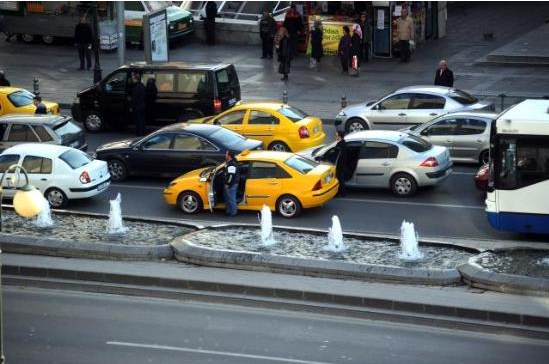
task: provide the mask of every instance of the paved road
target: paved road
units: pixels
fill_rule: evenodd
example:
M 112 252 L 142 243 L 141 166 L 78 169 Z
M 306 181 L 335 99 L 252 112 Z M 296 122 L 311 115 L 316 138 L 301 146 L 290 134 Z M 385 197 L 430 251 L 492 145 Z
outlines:
M 4 291 L 5 315 L 5 352 L 8 363 L 65 363 L 69 364 L 92 363 L 232 363 L 236 364 L 259 363 L 316 364 L 347 363 L 448 363 L 546 363 L 549 350 L 547 342 L 522 338 L 353 319 L 335 318 L 318 315 L 223 305 L 82 293 L 24 288 L 6 287 Z

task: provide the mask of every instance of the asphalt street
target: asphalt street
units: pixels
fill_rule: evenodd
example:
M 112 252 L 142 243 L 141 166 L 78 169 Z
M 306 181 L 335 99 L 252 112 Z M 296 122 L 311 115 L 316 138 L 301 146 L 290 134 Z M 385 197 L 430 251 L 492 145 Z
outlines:
M 515 337 L 355 319 L 217 304 L 197 303 L 145 298 L 12 287 L 5 287 L 4 292 L 4 351 L 8 363 L 56 363 L 60 364 L 109 363 L 232 363 L 236 364 L 257 363 L 318 364 L 347 363 L 422 363 L 426 364 L 453 363 L 546 363 L 549 347 L 545 341 Z

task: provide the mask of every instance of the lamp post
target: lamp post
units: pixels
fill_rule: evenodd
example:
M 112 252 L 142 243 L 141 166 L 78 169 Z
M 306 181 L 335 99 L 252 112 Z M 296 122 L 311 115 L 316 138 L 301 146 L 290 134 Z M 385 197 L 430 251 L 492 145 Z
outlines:
M 13 185 L 17 190 L 13 199 L 13 204 L 15 212 L 20 215 L 27 218 L 32 217 L 40 213 L 43 207 L 43 197 L 40 192 L 34 186 L 30 185 L 26 170 L 20 165 L 15 164 L 7 168 L 0 180 L 0 233 L 2 230 L 2 213 L 3 191 L 3 185 L 7 175 L 11 172 L 15 172 L 16 179 L 13 181 Z M 4 364 L 5 362 L 3 347 L 3 316 L 2 295 L 1 272 L 1 262 L 0 265 L 0 364 Z M 20 177 L 20 172 L 23 172 L 26 181 L 24 186 L 20 188 L 16 188 Z
M 98 20 L 97 13 L 98 5 L 95 3 L 91 5 L 92 10 L 93 22 L 94 48 L 94 54 L 95 58 L 94 71 L 93 78 L 94 76 L 94 84 L 100 82 L 102 78 L 102 71 L 100 67 L 99 52 L 100 42 L 99 38 L 98 25 Z

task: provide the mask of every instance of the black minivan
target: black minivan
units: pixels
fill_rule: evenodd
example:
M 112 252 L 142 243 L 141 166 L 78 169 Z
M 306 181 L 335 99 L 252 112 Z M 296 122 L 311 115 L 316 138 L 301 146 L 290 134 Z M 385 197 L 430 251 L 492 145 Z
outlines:
M 75 101 L 72 106 L 72 112 L 73 118 L 83 123 L 86 130 L 90 132 L 101 132 L 108 126 L 123 127 L 133 122 L 129 109 L 132 73 L 140 73 L 142 82 L 146 85 L 148 78 L 155 78 L 158 91 L 155 109 L 155 125 L 159 126 L 215 114 L 234 106 L 241 98 L 240 86 L 235 67 L 231 64 L 218 64 L 214 65 L 177 62 L 172 62 L 161 64 L 147 64 L 142 62 L 122 66 L 115 70 L 94 86 L 79 92 Z

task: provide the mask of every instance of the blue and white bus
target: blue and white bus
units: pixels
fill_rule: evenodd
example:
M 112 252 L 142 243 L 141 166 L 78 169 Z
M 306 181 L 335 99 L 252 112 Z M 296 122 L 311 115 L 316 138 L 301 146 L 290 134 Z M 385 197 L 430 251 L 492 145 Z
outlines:
M 490 152 L 490 177 L 486 202 L 486 211 L 489 222 L 495 229 L 516 232 L 549 234 L 549 100 L 526 100 L 502 112 L 492 124 Z

